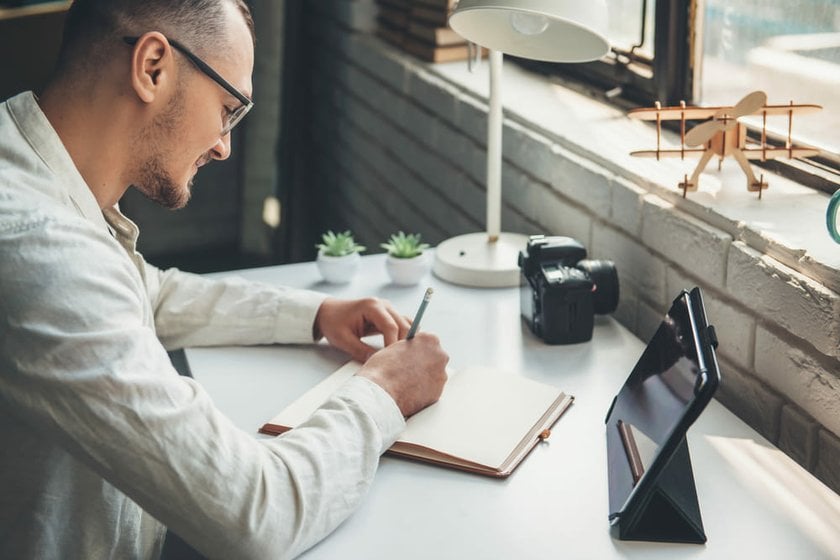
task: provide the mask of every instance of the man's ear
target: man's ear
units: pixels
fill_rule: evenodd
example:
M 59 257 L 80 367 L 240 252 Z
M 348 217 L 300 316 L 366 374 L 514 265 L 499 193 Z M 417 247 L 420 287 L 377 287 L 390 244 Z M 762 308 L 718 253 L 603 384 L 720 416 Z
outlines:
M 141 36 L 134 45 L 131 60 L 131 84 L 138 97 L 145 103 L 150 103 L 173 83 L 175 79 L 175 69 L 173 49 L 164 36 L 158 32 L 150 32 Z

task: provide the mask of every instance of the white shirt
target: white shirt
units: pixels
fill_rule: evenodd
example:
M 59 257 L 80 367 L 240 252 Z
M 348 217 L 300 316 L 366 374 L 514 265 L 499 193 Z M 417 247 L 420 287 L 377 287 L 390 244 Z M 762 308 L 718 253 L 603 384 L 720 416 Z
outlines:
M 369 487 L 381 453 L 391 445 L 405 424 L 395 402 L 378 386 L 357 376 L 340 389 L 305 425 L 277 439 L 259 440 L 233 426 L 194 380 L 176 375 L 164 349 L 198 345 L 312 342 L 312 324 L 323 295 L 237 280 L 213 281 L 175 270 L 162 271 L 146 263 L 136 251 L 137 227 L 113 208 L 103 213 L 32 94 L 23 93 L 0 105 L 0 486 L 0 558 L 132 559 L 158 558 L 166 525 L 207 556 L 225 558 L 282 558 L 294 556 L 323 538 L 352 512 Z

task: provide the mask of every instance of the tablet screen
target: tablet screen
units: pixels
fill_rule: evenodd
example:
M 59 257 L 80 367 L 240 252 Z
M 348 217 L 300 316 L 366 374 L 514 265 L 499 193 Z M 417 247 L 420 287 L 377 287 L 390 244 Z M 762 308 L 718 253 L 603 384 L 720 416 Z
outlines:
M 619 393 L 607 421 L 610 485 L 610 512 L 622 511 L 634 489 L 645 476 L 654 476 L 661 465 L 655 464 L 667 462 L 668 457 L 659 457 L 663 452 L 671 454 L 698 412 L 698 399 L 703 407 L 714 389 L 708 382 L 708 375 L 699 335 L 700 329 L 706 327 L 698 292 L 696 297 L 701 310 L 692 307 L 691 297 L 687 292 L 678 297 L 660 325 Z

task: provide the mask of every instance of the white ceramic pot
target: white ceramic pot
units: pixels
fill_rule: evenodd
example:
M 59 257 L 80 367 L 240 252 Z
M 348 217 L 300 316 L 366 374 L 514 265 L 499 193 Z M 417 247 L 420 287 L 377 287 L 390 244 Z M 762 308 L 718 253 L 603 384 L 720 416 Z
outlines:
M 393 283 L 400 285 L 416 285 L 427 274 L 430 268 L 430 260 L 427 254 L 425 253 L 413 258 L 398 258 L 388 255 L 386 262 L 386 269 Z
M 349 283 L 355 275 L 358 269 L 360 261 L 360 255 L 357 253 L 338 257 L 325 255 L 319 252 L 316 261 L 317 266 L 321 274 L 325 281 L 338 284 Z

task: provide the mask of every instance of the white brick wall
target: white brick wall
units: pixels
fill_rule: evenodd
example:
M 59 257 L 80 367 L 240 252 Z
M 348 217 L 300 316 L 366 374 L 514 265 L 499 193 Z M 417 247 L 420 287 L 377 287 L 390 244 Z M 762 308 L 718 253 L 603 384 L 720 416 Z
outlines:
M 644 189 L 621 177 L 615 177 L 613 181 L 612 198 L 612 209 L 610 217 L 614 225 L 637 237 L 640 237 L 642 221 L 643 200 L 647 193 Z
M 642 338 L 650 337 L 678 290 L 699 285 L 705 292 L 708 315 L 718 330 L 723 379 L 720 400 L 837 490 L 840 477 L 832 473 L 831 462 L 840 452 L 840 296 L 825 266 L 803 261 L 800 270 L 818 271 L 811 278 L 776 260 L 790 258 L 772 244 L 722 215 L 655 185 L 657 180 L 609 163 L 587 144 L 587 131 L 567 132 L 561 137 L 508 111 L 505 118 L 503 180 L 503 226 L 510 231 L 569 235 L 585 243 L 592 258 L 608 258 L 616 262 L 621 282 L 621 300 L 615 317 Z M 483 228 L 486 119 L 486 103 L 465 85 L 449 81 L 431 67 L 399 53 L 375 39 L 320 20 L 309 24 L 313 64 L 309 94 L 312 127 L 308 134 L 309 174 L 329 206 L 322 229 L 350 227 L 359 233 L 359 241 L 375 248 L 388 232 L 404 229 L 420 232 L 430 243 Z
M 772 333 L 763 326 L 759 326 L 756 331 L 755 354 L 755 372 L 759 378 L 805 410 L 825 427 L 836 434 L 840 434 L 840 381 L 836 369 L 832 372 L 826 368 L 837 365 L 802 346 L 797 345 L 796 340 L 784 334 L 780 336 Z
M 646 195 L 644 199 L 641 239 L 642 244 L 662 254 L 670 263 L 674 263 L 685 269 L 702 271 L 703 283 L 717 287 L 723 287 L 725 282 L 726 260 L 732 237 L 724 232 L 678 210 L 671 204 L 654 195 Z
M 769 256 L 760 254 L 740 241 L 732 244 L 729 257 L 727 287 L 734 296 L 764 319 L 776 323 L 785 330 L 811 343 L 822 353 L 836 358 L 840 357 L 840 296 L 818 283 L 788 268 Z M 839 368 L 834 371 L 836 376 L 840 372 Z
M 631 285 L 650 302 L 661 309 L 666 309 L 672 298 L 667 295 L 665 290 L 666 264 L 647 247 L 641 244 L 637 238 L 629 236 L 605 223 L 600 223 L 593 227 L 592 241 L 590 246 L 592 255 L 598 258 L 606 258 L 614 261 L 618 270 L 621 284 L 627 284 Z

